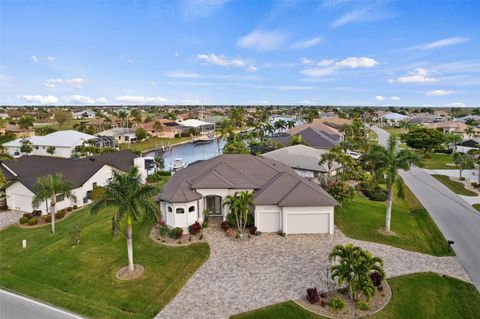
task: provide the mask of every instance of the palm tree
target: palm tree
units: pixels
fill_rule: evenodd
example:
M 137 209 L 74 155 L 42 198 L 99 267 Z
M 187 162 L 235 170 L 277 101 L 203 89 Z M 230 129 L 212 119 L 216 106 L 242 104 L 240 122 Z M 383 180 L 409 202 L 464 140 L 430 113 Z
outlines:
M 122 217 L 126 217 L 127 223 L 127 231 L 126 235 L 127 239 L 128 267 L 128 271 L 134 271 L 133 250 L 132 227 L 133 220 L 140 220 L 144 214 L 151 220 L 158 221 L 161 215 L 156 205 L 152 202 L 151 197 L 157 192 L 153 186 L 147 185 L 142 186 L 140 181 L 141 179 L 137 167 L 133 166 L 127 173 L 117 171 L 113 171 L 113 175 L 105 189 L 104 195 L 97 201 L 92 204 L 91 209 L 91 214 L 95 215 L 103 209 L 112 207 L 115 208 L 112 218 L 112 232 L 114 237 L 118 237 L 120 233 L 120 222 Z
M 469 151 L 469 155 L 471 155 L 473 160 L 474 161 L 475 161 L 478 166 L 478 179 L 477 184 L 480 185 L 480 144 L 477 144 L 477 148 Z
M 163 126 L 161 122 L 157 121 L 156 120 L 153 126 L 153 127 L 155 130 L 156 131 L 162 133 L 163 133 Z
M 224 202 L 223 206 L 228 206 L 230 210 L 230 213 L 234 214 L 236 221 L 238 231 L 241 238 L 243 238 L 244 231 L 247 223 L 248 215 L 253 213 L 253 208 L 255 205 L 253 194 L 254 193 L 247 191 L 234 192 L 236 193 L 233 195 L 227 195 Z
M 241 128 L 244 126 L 245 112 L 243 108 L 237 107 L 235 107 L 230 110 L 230 112 L 229 116 L 232 125 L 237 128 Z
M 274 124 L 275 129 L 278 131 L 283 131 L 287 126 L 286 127 L 287 123 L 285 121 L 280 119 L 281 120 L 277 120 Z
M 452 133 L 447 133 L 446 138 L 447 142 L 449 142 L 453 144 L 453 153 L 455 153 L 457 149 L 457 144 L 461 142 L 462 141 L 462 137 L 458 134 Z
M 20 128 L 25 130 L 25 134 L 27 132 L 29 128 L 33 126 L 34 120 L 33 118 L 27 115 L 22 115 L 18 122 L 18 124 Z
M 222 140 L 226 140 L 229 136 L 233 134 L 233 128 L 229 119 L 223 119 L 222 121 L 218 123 L 217 128 L 217 135 L 216 139 L 218 151 L 220 154 L 220 143 Z
M 327 153 L 322 154 L 320 160 L 318 164 L 320 165 L 327 164 L 327 176 L 329 177 L 333 176 L 332 175 L 333 166 L 338 157 L 337 153 L 329 152 Z
M 128 116 L 127 112 L 122 110 L 118 112 L 118 117 L 122 119 L 124 121 L 125 127 L 129 128 L 128 127 Z
M 385 179 L 387 190 L 387 202 L 385 226 L 385 231 L 390 232 L 391 217 L 391 213 L 393 202 L 393 186 L 400 182 L 398 175 L 398 169 L 409 170 L 412 165 L 419 165 L 419 159 L 416 154 L 408 150 L 402 150 L 397 153 L 397 138 L 391 135 L 389 139 L 386 147 L 380 146 L 372 148 L 367 156 L 367 157 L 376 159 L 375 166 L 372 168 L 377 176 L 383 176 Z
M 286 126 L 287 124 L 287 128 L 290 129 L 295 127 L 296 126 L 296 122 L 293 120 L 288 120 Z
M 471 156 L 467 154 L 459 152 L 457 152 L 452 154 L 452 158 L 454 163 L 459 167 L 459 178 L 462 179 L 462 172 L 465 167 L 467 167 L 472 166 L 473 160 Z
M 55 233 L 55 218 L 57 198 L 67 198 L 75 202 L 76 202 L 76 197 L 71 191 L 73 187 L 73 183 L 62 179 L 62 174 L 56 174 L 54 175 L 50 175 L 38 178 L 33 190 L 34 190 L 35 195 L 32 201 L 32 205 L 34 208 L 38 208 L 40 204 L 45 200 L 48 206 L 48 200 L 50 200 L 50 207 L 49 212 L 51 215 L 51 230 L 54 235 Z
M 275 131 L 275 127 L 269 123 L 268 123 L 264 126 L 264 130 L 269 134 L 267 135 L 272 136 Z
M 475 135 L 475 130 L 473 126 L 468 126 L 466 130 L 465 131 L 465 132 L 468 136 L 470 138 Z

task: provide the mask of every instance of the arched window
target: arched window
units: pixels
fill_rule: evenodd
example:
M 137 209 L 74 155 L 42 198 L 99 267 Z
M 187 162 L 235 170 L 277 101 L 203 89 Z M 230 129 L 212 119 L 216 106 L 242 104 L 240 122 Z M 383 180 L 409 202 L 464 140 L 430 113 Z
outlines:
M 185 211 L 184 208 L 177 208 L 176 210 L 176 214 L 184 214 Z
M 190 206 L 188 210 L 190 214 L 190 212 L 195 212 L 195 206 L 191 205 L 193 206 Z
M 167 206 L 167 212 L 172 213 L 173 211 L 172 207 L 171 206 Z

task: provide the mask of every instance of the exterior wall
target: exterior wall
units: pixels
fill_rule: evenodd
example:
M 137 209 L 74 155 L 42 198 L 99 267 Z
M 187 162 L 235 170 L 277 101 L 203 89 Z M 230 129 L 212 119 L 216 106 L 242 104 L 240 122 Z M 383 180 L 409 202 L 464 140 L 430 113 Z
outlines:
M 223 203 L 225 199 L 226 196 L 235 194 L 235 192 L 244 191 L 253 191 L 253 189 L 197 189 L 195 190 L 203 196 L 203 197 L 200 201 L 199 199 L 199 204 L 200 220 L 203 221 L 204 217 L 202 214 L 206 207 L 205 198 L 207 196 L 213 195 L 222 197 L 222 215 L 225 221 L 226 216 L 228 213 L 228 207 L 223 207 Z
M 168 226 L 172 227 L 179 227 L 187 230 L 188 226 L 194 223 L 199 220 L 198 200 L 186 203 L 176 203 L 160 202 L 160 208 L 164 217 L 164 219 Z M 183 209 L 184 213 L 178 213 L 177 209 Z M 192 211 L 189 209 L 192 208 Z
M 50 146 L 37 146 L 33 145 L 32 148 L 33 148 L 32 152 L 27 155 L 35 155 L 55 157 L 70 158 L 75 147 L 76 146 L 70 147 L 56 147 L 55 149 L 55 153 L 52 155 L 47 152 L 47 148 Z M 22 147 L 6 147 L 6 152 L 12 156 L 14 157 L 18 157 L 24 155 L 24 153 L 21 153 L 20 148 Z M 19 154 L 17 155 L 14 153 L 18 152 Z
M 268 213 L 266 214 L 274 213 L 278 212 L 280 216 L 280 227 L 279 231 L 283 232 L 284 226 L 282 207 L 280 207 L 276 205 L 271 205 L 273 206 L 256 206 L 255 211 L 254 222 L 255 220 L 255 225 L 259 231 L 263 232 L 266 231 L 264 227 L 262 227 L 261 223 L 261 219 L 260 215 L 263 213 Z
M 309 178 L 313 178 L 315 174 L 314 173 L 313 171 L 298 169 L 294 169 L 294 170 L 299 176 Z

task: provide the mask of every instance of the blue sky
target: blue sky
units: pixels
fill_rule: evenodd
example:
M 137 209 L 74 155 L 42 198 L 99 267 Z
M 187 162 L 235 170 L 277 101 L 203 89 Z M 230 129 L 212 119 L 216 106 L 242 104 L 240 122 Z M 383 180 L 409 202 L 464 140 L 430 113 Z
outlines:
M 173 1 L 129 1 L 57 0 L 53 1 L 1 1 L 0 52 L 1 104 L 200 104 L 280 104 L 359 105 L 480 106 L 480 1 L 252 1 L 199 0 Z

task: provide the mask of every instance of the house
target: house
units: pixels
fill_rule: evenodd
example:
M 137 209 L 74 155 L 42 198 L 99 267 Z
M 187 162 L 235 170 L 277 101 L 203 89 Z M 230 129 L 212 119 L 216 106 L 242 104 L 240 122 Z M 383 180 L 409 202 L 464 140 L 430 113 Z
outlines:
M 472 138 L 468 138 L 464 140 L 459 144 L 457 144 L 456 149 L 459 152 L 467 153 L 472 150 L 477 150 L 479 149 L 480 141 L 480 137 L 474 137 Z
M 296 126 L 288 130 L 287 132 L 291 134 L 295 134 L 305 129 L 310 127 L 322 132 L 333 138 L 331 139 L 340 140 L 344 139 L 342 134 L 338 129 L 333 127 L 331 124 L 335 122 L 325 122 L 323 119 L 315 119 L 310 123 L 305 123 L 298 126 Z M 337 123 L 333 124 L 337 126 Z M 330 125 L 325 124 L 330 123 Z
M 319 164 L 322 155 L 328 152 L 328 150 L 318 149 L 304 145 L 295 145 L 282 148 L 262 154 L 262 156 L 282 163 L 292 168 L 300 176 L 308 178 L 314 178 L 320 175 L 328 175 L 328 167 L 327 163 Z M 335 176 L 342 169 L 342 165 L 334 161 L 332 168 L 331 176 Z
M 347 125 L 350 125 L 354 122 L 350 119 L 348 119 L 336 117 L 322 117 L 324 118 L 314 119 L 312 123 L 319 122 L 317 123 L 322 123 L 338 130 L 342 128 Z
M 5 126 L 5 133 L 13 133 L 17 138 L 22 137 L 30 137 L 35 136 L 35 130 L 31 129 L 30 128 L 26 130 L 21 128 L 17 125 L 6 123 Z
M 464 123 L 455 121 L 445 121 L 447 122 L 427 123 L 422 125 L 426 127 L 439 130 L 445 133 L 453 133 L 461 135 L 464 139 L 469 137 L 467 133 L 469 126 Z M 480 129 L 476 128 L 473 128 L 473 133 L 477 134 L 480 133 Z
M 292 169 L 286 165 L 271 159 L 244 154 L 224 154 L 208 160 L 195 163 L 179 171 L 172 176 L 158 196 L 157 200 L 164 215 L 166 223 L 171 227 L 181 227 L 185 229 L 196 221 L 202 222 L 205 217 L 203 212 L 208 212 L 209 216 L 218 216 L 225 219 L 229 211 L 223 204 L 227 195 L 232 195 L 238 191 L 249 191 L 253 192 L 256 205 L 254 212 L 255 225 L 261 232 L 282 232 L 286 234 L 323 233 L 334 234 L 334 206 L 339 205 L 327 192 L 314 182 L 301 177 Z
M 156 137 L 173 138 L 185 131 L 185 128 L 180 126 L 179 124 L 172 120 L 166 119 L 160 118 L 162 119 L 156 119 L 150 122 L 144 123 L 139 124 L 138 126 L 146 130 L 149 135 Z M 158 122 L 159 123 L 159 127 L 155 124 Z
M 73 113 L 73 119 L 91 119 L 95 118 L 95 112 L 89 109 L 85 110 L 78 111 Z
M 131 143 L 136 141 L 136 136 L 135 131 L 137 131 L 133 128 L 130 128 L 119 127 L 115 128 L 112 128 L 98 133 L 99 136 L 106 136 L 114 138 L 118 143 L 119 144 L 127 143 Z
M 273 141 L 278 142 L 284 145 L 284 146 L 288 146 L 290 141 L 291 135 L 300 136 L 302 137 L 302 140 L 310 146 L 319 149 L 329 149 L 336 146 L 340 145 L 340 136 L 333 134 L 328 133 L 312 126 L 307 126 L 299 130 L 294 130 L 294 133 L 290 135 L 288 132 L 280 133 L 275 134 L 272 138 Z
M 33 149 L 30 155 L 38 155 L 60 157 L 67 158 L 71 157 L 74 152 L 76 147 L 81 145 L 85 142 L 96 138 L 95 136 L 72 130 L 67 130 L 63 131 L 59 131 L 43 136 L 36 136 L 24 138 L 19 138 L 13 141 L 2 144 L 7 153 L 14 157 L 18 157 L 24 155 L 21 151 L 22 145 L 26 139 L 30 142 Z M 54 147 L 54 153 L 52 154 L 48 153 L 47 151 L 50 147 Z
M 194 119 L 187 119 L 177 123 L 180 124 L 178 125 L 188 128 L 193 128 L 197 130 L 200 134 L 204 134 L 214 132 L 215 128 L 215 124 L 211 123 L 208 123 L 200 120 Z
M 408 120 L 410 124 L 416 124 L 431 123 L 440 122 L 444 121 L 444 118 L 440 116 L 432 114 L 427 114 L 425 115 L 419 115 L 409 119 L 410 120 Z
M 385 123 L 389 125 L 398 125 L 403 121 L 408 120 L 408 116 L 403 115 L 398 113 L 393 112 L 389 112 L 379 117 L 379 121 Z
M 34 197 L 34 187 L 39 177 L 56 174 L 61 174 L 63 179 L 72 183 L 73 187 L 72 192 L 76 196 L 76 201 L 57 196 L 57 210 L 62 209 L 76 205 L 80 207 L 91 202 L 90 197 L 91 191 L 96 187 L 106 185 L 114 170 L 126 171 L 134 165 L 138 167 L 143 182 L 145 180 L 148 168 L 152 159 L 149 158 L 137 157 L 130 151 L 122 151 L 120 152 L 108 153 L 87 158 L 78 159 L 68 158 L 70 159 L 30 155 L 23 156 L 15 160 L 8 160 L 0 162 L 0 168 L 6 177 L 7 183 L 5 187 L 6 200 L 8 208 L 28 212 L 33 212 L 32 201 Z M 45 202 L 38 207 L 43 213 L 47 213 L 47 207 L 49 203 Z

